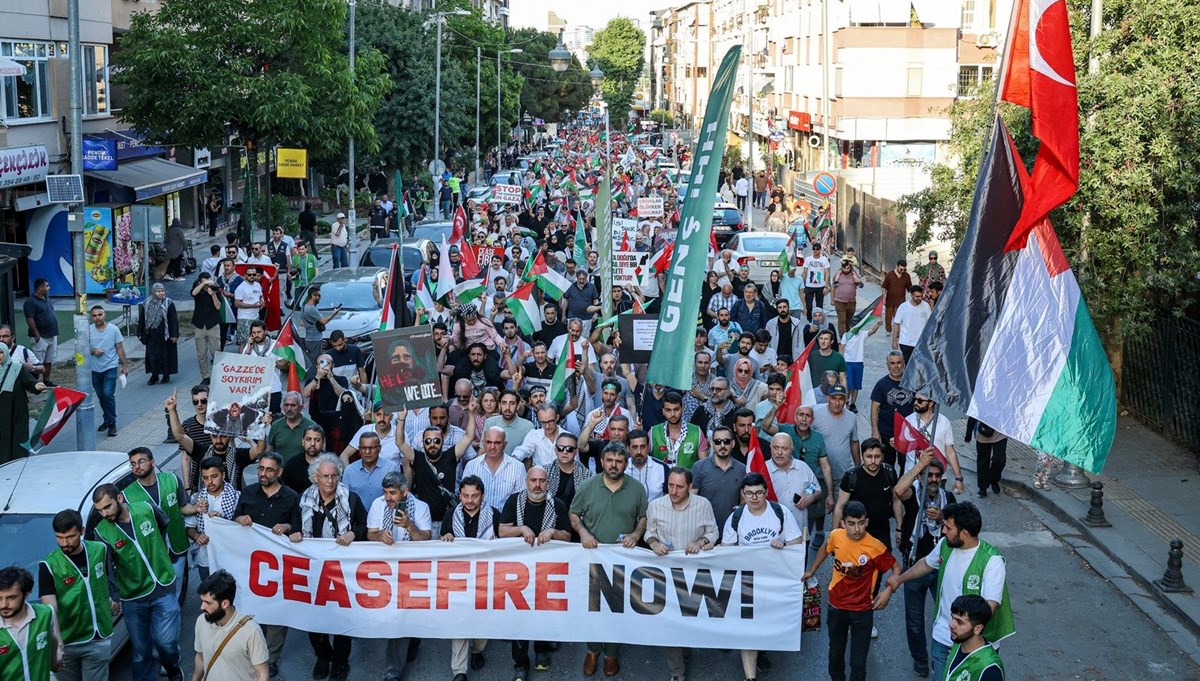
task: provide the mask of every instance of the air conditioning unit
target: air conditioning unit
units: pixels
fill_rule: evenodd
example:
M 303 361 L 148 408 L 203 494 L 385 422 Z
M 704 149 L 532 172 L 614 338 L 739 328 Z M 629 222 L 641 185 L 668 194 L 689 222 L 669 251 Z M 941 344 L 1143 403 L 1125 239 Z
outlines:
M 977 36 L 976 41 L 976 45 L 981 48 L 985 47 L 992 48 L 998 47 L 1000 40 L 999 35 L 995 32 L 989 32 Z

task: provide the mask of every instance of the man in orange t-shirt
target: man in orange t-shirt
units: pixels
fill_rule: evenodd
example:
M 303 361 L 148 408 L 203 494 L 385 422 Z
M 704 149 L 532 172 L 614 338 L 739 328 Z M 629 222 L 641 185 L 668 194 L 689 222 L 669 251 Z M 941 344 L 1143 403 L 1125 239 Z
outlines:
M 864 681 L 873 625 L 873 612 L 886 606 L 891 591 L 886 590 L 873 600 L 875 585 L 881 583 L 896 564 L 891 552 L 878 540 L 867 534 L 868 517 L 865 506 L 860 501 L 850 501 L 844 506 L 842 527 L 832 531 L 814 559 L 803 579 L 810 580 L 829 554 L 834 557 L 833 575 L 828 590 L 829 660 L 828 665 L 831 681 L 845 681 L 845 655 L 848 639 L 850 644 L 850 681 Z

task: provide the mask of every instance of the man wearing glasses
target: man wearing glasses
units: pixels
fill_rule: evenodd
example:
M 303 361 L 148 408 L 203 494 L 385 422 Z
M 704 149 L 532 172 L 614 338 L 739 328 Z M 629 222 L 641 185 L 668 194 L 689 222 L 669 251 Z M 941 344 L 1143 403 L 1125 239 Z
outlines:
M 239 347 L 245 346 L 249 340 L 251 322 L 259 320 L 260 311 L 264 304 L 263 290 L 260 282 L 261 272 L 257 267 L 246 267 L 245 272 L 245 280 L 237 288 L 234 293 L 234 302 L 236 310 L 237 325 L 236 330 L 236 342 Z
M 905 420 L 910 424 L 928 440 L 933 448 L 941 452 L 946 458 L 954 474 L 955 480 L 953 487 L 954 493 L 961 496 L 964 491 L 963 477 L 956 452 L 952 427 L 950 421 L 937 407 L 927 395 L 917 394 L 913 400 L 913 411 Z M 913 449 L 906 452 L 901 473 L 916 466 L 918 458 L 923 452 Z
M 195 515 L 195 508 L 189 503 L 185 504 L 186 497 L 182 480 L 174 473 L 157 471 L 153 453 L 148 447 L 137 447 L 129 452 L 129 464 L 135 479 L 123 491 L 124 498 L 129 502 L 147 502 L 163 512 L 168 521 L 164 535 L 175 577 L 173 588 L 181 604 L 186 595 L 187 565 L 187 555 L 190 545 L 183 516 Z
M 241 488 L 242 471 L 251 463 L 251 449 L 233 447 L 233 437 L 225 434 L 211 434 L 203 433 L 203 440 L 193 437 L 187 428 L 187 422 L 180 423 L 177 407 L 177 389 L 164 403 L 172 432 L 184 453 L 183 467 L 183 486 L 189 493 L 200 489 L 200 462 L 209 457 L 218 457 L 224 466 L 225 478 L 234 488 Z M 208 401 L 207 391 L 203 391 L 202 396 L 193 395 L 193 403 L 201 420 Z
M 548 470 L 557 461 L 555 446 L 556 441 L 561 433 L 565 432 L 560 428 L 557 408 L 552 404 L 544 404 L 535 412 L 541 429 L 535 429 L 526 434 L 521 444 L 514 449 L 512 456 L 521 461 L 525 462 L 527 468 L 533 466 L 540 466 Z
M 416 497 L 429 506 L 431 519 L 439 523 L 446 513 L 458 502 L 454 498 L 456 477 L 459 462 L 465 455 L 474 439 L 475 419 L 468 419 L 468 428 L 463 436 L 453 444 L 447 443 L 445 435 L 438 425 L 432 424 L 424 429 L 420 439 L 422 448 L 414 448 L 409 445 L 408 438 L 397 438 L 396 443 L 403 458 L 405 478 L 412 481 L 412 491 Z M 402 430 L 409 411 L 405 409 L 397 413 L 398 427 Z

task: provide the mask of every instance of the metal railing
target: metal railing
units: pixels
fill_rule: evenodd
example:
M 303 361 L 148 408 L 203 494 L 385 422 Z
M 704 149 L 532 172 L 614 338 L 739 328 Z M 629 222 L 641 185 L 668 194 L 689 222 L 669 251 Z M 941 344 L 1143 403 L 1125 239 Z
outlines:
M 1125 341 L 1120 401 L 1135 417 L 1163 435 L 1200 452 L 1200 369 L 1200 321 L 1184 317 L 1176 317 L 1163 311 L 1143 334 Z

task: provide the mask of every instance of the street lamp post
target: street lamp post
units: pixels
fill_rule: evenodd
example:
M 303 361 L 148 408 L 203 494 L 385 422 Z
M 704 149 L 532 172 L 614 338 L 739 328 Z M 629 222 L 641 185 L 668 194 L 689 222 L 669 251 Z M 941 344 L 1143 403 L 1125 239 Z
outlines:
M 501 57 L 502 51 L 497 50 L 497 69 L 496 73 L 497 79 L 497 155 L 498 159 L 500 157 L 502 145 L 502 125 L 501 120 L 502 116 L 501 107 Z M 519 54 L 523 53 L 523 49 L 519 48 L 511 48 L 505 52 L 512 54 Z
M 481 144 L 480 137 L 481 105 L 481 47 L 477 46 L 477 73 L 476 84 L 477 88 L 476 107 L 475 155 L 475 171 L 474 178 L 477 185 L 480 183 L 480 148 Z
M 440 100 L 441 90 L 442 28 L 444 17 L 448 15 L 469 16 L 470 12 L 464 9 L 460 9 L 449 12 L 440 12 L 435 15 L 436 25 L 435 107 L 434 141 L 433 160 L 434 165 L 441 159 L 440 142 Z M 440 217 L 440 203 L 437 199 L 438 179 L 435 174 L 433 188 L 435 193 L 434 208 L 435 218 Z
M 348 155 L 348 168 L 350 195 L 350 199 L 348 211 L 349 233 L 349 257 L 351 263 L 357 263 L 357 225 L 355 183 L 356 167 L 356 141 L 353 132 L 349 138 Z M 356 53 L 355 36 L 356 0 L 349 0 L 349 71 L 352 87 L 355 79 L 355 57 Z

